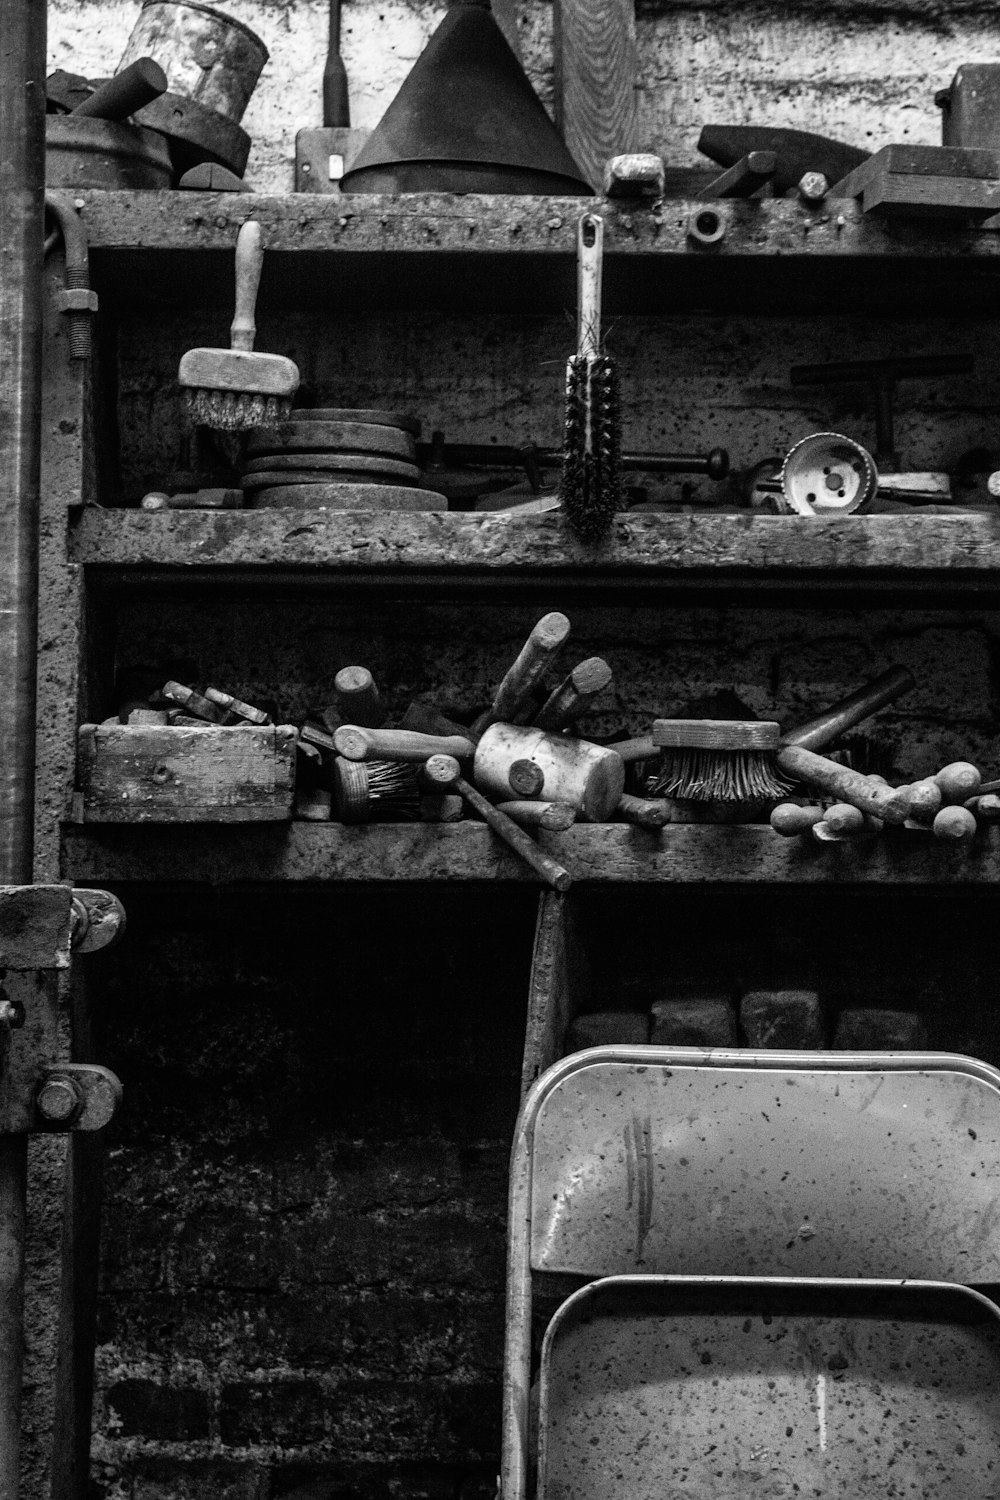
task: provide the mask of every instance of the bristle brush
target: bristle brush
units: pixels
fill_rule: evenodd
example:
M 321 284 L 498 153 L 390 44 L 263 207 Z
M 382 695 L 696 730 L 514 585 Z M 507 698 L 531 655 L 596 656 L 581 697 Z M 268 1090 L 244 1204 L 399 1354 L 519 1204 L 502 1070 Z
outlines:
M 604 223 L 599 215 L 587 212 L 579 219 L 577 245 L 578 293 L 577 353 L 567 362 L 564 450 L 559 499 L 569 524 L 582 542 L 597 543 L 605 536 L 623 503 L 620 475 L 620 400 L 617 372 L 611 359 L 601 351 L 601 301 Z
M 299 385 L 299 370 L 293 361 L 283 356 L 254 352 L 256 301 L 263 261 L 263 241 L 260 223 L 252 219 L 242 224 L 237 237 L 235 255 L 235 308 L 229 349 L 199 348 L 187 351 L 180 361 L 178 380 L 184 392 L 187 409 L 193 421 L 220 431 L 237 431 L 273 426 L 290 415 L 292 398 Z

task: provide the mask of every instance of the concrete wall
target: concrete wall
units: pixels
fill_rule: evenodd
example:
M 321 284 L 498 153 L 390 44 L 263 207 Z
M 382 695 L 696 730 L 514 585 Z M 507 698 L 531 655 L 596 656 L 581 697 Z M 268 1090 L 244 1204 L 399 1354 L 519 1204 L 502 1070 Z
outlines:
M 153 897 L 125 891 L 131 928 L 121 949 L 90 962 L 99 1056 L 124 1077 L 127 1103 L 110 1136 L 95 1418 L 94 1500 L 421 1500 L 476 1500 L 491 1494 L 497 1456 L 507 1144 L 513 1128 L 533 906 L 529 890 L 494 896 L 438 891 Z M 963 62 L 1000 56 L 1000 20 L 982 4 L 641 4 L 638 15 L 641 142 L 690 167 L 703 121 L 764 121 L 830 133 L 860 145 L 940 139 L 933 94 Z M 804 713 L 895 659 L 913 667 L 922 687 L 887 723 L 901 767 L 915 775 L 961 753 L 997 765 L 997 618 L 993 612 L 818 609 L 810 598 L 785 611 L 573 610 L 579 648 L 609 653 L 620 685 L 612 710 L 592 722 L 595 733 L 733 687 L 757 712 Z M 997 380 L 988 327 L 936 316 L 905 320 L 627 316 L 613 332 L 625 386 L 626 440 L 638 447 L 725 445 L 745 465 L 834 420 L 871 437 L 865 408 L 828 392 L 790 393 L 786 368 L 795 361 L 969 349 L 981 360 L 975 378 L 901 388 L 899 442 L 909 462 L 938 465 L 994 438 Z M 540 608 L 403 611 L 288 597 L 191 605 L 132 598 L 114 623 L 108 651 L 124 667 L 188 656 L 199 673 L 276 697 L 291 714 L 315 703 L 338 665 L 369 658 L 399 707 L 419 688 L 447 688 L 456 706 L 481 700 Z M 567 325 L 559 318 L 446 318 L 415 311 L 388 321 L 360 312 L 289 317 L 261 309 L 261 347 L 287 349 L 330 401 L 408 405 L 456 438 L 556 441 Z M 230 10 L 264 37 L 272 56 L 244 120 L 255 141 L 248 174 L 259 191 L 290 191 L 295 130 L 318 122 L 326 4 L 298 0 L 231 0 Z M 147 310 L 122 326 L 121 430 L 124 491 L 134 501 L 151 473 L 177 465 L 180 430 L 170 385 L 178 351 L 204 341 L 205 308 L 178 315 Z M 936 945 L 928 979 L 920 928 L 935 917 L 929 899 L 908 913 L 872 894 L 823 899 L 818 931 L 844 935 L 864 924 L 869 966 L 893 965 L 892 998 L 926 1008 L 935 1044 L 992 1056 L 996 1038 L 965 1004 L 949 1029 L 948 960 Z M 345 0 L 343 42 L 356 124 L 374 126 L 443 11 L 404 0 Z M 51 1346 L 55 1174 L 37 1197 L 27 1500 L 46 1495 L 47 1377 Z M 51 0 L 50 63 L 99 77 L 114 69 L 138 10 L 133 0 Z M 734 938 L 757 981 L 815 974 L 822 940 L 791 942 L 809 916 L 802 901 L 769 914 L 761 901 L 756 935 Z M 527 69 L 545 101 L 551 96 L 551 6 L 534 0 L 514 7 Z M 657 930 L 690 930 L 691 911 L 664 898 Z M 979 897 L 963 916 L 963 945 L 989 924 Z M 864 1003 L 864 965 L 842 960 L 852 1001 Z M 703 977 L 705 957 L 685 938 L 683 963 Z M 725 901 L 712 906 L 712 930 L 726 932 Z

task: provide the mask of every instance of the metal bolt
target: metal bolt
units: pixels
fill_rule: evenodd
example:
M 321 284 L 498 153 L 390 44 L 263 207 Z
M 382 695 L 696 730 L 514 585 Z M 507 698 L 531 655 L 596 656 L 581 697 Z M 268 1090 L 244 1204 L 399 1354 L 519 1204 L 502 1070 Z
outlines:
M 77 1084 L 72 1079 L 56 1075 L 48 1077 L 41 1085 L 36 1096 L 36 1106 L 43 1119 L 52 1124 L 69 1124 L 79 1116 L 83 1109 L 84 1100 Z
M 798 184 L 798 191 L 801 198 L 808 203 L 821 203 L 829 191 L 829 184 L 825 175 L 819 172 L 808 172 L 803 175 Z
M 89 360 L 91 353 L 91 313 L 84 311 L 69 311 L 67 315 L 68 321 L 70 358 L 76 360 Z M 67 267 L 65 277 L 65 285 L 68 290 L 85 288 L 89 286 L 87 267 Z

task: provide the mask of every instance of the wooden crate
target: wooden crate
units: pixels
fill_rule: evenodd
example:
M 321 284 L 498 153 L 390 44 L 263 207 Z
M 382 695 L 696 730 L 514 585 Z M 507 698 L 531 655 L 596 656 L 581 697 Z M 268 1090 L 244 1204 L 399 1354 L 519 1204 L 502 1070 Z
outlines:
M 291 819 L 294 787 L 296 729 L 292 726 L 236 727 L 84 724 L 78 732 L 77 791 L 74 798 L 73 821 L 91 823 L 239 823 Z

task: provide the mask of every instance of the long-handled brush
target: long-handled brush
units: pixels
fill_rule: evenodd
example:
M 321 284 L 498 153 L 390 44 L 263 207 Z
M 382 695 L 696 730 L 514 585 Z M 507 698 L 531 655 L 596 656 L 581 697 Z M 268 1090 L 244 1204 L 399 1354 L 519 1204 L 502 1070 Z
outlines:
M 610 529 L 615 513 L 623 507 L 620 473 L 620 400 L 617 372 L 611 359 L 601 351 L 601 300 L 604 222 L 598 214 L 584 213 L 578 224 L 578 308 L 577 353 L 567 361 L 566 400 L 563 465 L 559 496 L 569 524 L 583 542 L 598 543 Z
M 299 385 L 299 370 L 293 361 L 283 356 L 254 352 L 256 300 L 263 260 L 262 226 L 252 219 L 242 225 L 237 236 L 235 259 L 235 309 L 229 349 L 196 348 L 185 353 L 180 362 L 178 378 L 185 395 L 187 409 L 193 421 L 224 432 L 271 426 L 290 415 L 292 398 Z

